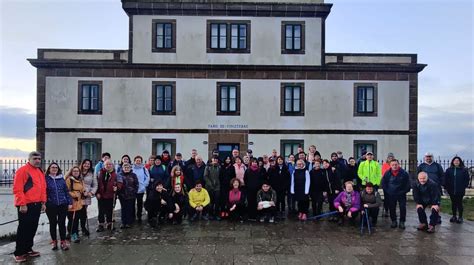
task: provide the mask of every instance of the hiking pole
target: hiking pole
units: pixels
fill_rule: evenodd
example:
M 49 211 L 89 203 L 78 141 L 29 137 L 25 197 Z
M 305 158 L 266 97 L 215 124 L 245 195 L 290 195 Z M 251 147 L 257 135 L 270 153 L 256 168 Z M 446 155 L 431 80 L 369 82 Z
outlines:
M 306 219 L 308 220 L 313 220 L 318 219 L 332 215 L 336 214 L 339 212 L 337 211 L 333 211 L 331 212 L 325 213 L 315 216 L 313 216 Z
M 88 218 L 87 211 L 87 207 L 85 210 L 86 224 L 86 228 L 88 232 L 87 236 L 89 240 L 90 238 L 90 232 Z
M 111 229 L 111 233 L 113 233 L 114 226 L 115 214 L 116 198 L 116 191 L 114 191 L 113 199 L 112 212 L 112 216 Z M 115 185 L 114 188 L 116 187 Z
M 360 234 L 362 237 L 364 230 L 364 222 L 365 218 L 363 217 L 362 216 L 361 221 Z M 366 211 L 363 213 L 367 214 Z
M 76 211 L 74 209 L 73 214 L 73 215 L 71 223 L 71 227 L 69 233 L 71 237 L 72 235 L 72 231 L 74 226 L 75 218 Z
M 371 227 L 369 218 L 368 214 L 368 210 L 369 209 L 365 208 L 365 214 L 367 225 L 369 235 L 371 235 Z

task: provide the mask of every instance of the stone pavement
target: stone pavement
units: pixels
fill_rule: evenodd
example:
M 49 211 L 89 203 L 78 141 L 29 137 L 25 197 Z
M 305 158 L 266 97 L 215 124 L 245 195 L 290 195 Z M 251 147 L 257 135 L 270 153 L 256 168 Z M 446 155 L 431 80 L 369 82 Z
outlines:
M 111 234 L 106 232 L 99 234 L 93 232 L 90 239 L 83 238 L 80 244 L 72 244 L 70 251 L 51 251 L 48 244 L 50 235 L 44 234 L 37 236 L 36 250 L 41 251 L 41 256 L 30 262 L 36 264 L 152 264 L 329 264 L 457 264 L 474 264 L 474 222 L 467 221 L 463 224 L 450 224 L 447 215 L 443 215 L 443 223 L 434 235 L 416 231 L 417 222 L 413 205 L 409 205 L 406 231 L 389 228 L 390 222 L 388 218 L 381 218 L 375 232 L 370 236 L 366 233 L 361 237 L 359 227 L 341 226 L 325 221 L 309 221 L 304 223 L 292 220 L 274 224 L 246 223 L 242 224 L 225 221 L 201 221 L 191 224 L 186 221 L 181 225 L 166 225 L 154 230 L 145 223 L 123 231 L 117 229 L 110 238 L 103 237 Z M 14 243 L 0 247 L 0 264 L 13 264 L 13 258 L 10 254 L 14 248 Z

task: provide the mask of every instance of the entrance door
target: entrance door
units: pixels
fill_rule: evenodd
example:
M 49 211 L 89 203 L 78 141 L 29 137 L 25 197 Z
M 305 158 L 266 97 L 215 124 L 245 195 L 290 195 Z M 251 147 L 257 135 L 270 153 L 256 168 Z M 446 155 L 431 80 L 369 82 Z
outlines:
M 221 161 L 224 161 L 227 156 L 232 157 L 232 150 L 236 149 L 240 151 L 240 146 L 239 144 L 231 143 L 221 143 L 223 144 L 218 144 L 219 157 Z

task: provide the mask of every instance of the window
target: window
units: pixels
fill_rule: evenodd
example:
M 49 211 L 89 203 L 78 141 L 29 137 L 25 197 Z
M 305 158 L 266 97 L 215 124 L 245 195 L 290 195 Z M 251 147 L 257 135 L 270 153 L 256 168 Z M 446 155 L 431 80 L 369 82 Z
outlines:
M 245 24 L 231 24 L 231 49 L 246 49 L 247 43 L 247 25 Z
M 361 157 L 363 152 L 370 152 L 374 153 L 374 158 L 376 157 L 377 151 L 377 141 L 371 140 L 358 140 L 354 141 L 354 156 L 356 160 L 360 158 Z
M 377 84 L 373 83 L 369 83 L 365 84 L 361 83 L 354 84 L 354 116 L 377 116 Z
M 78 139 L 78 161 L 82 161 L 85 159 L 89 159 L 93 161 L 93 162 L 97 161 L 101 159 L 101 139 Z
M 152 115 L 176 115 L 176 90 L 175 92 L 176 82 L 153 82 L 152 85 Z
M 217 83 L 217 115 L 240 115 L 240 83 Z
M 176 52 L 176 20 L 158 20 L 154 19 L 156 20 L 152 20 L 152 52 Z
M 176 139 L 153 139 L 152 142 L 152 154 L 161 155 L 164 150 L 167 150 L 170 154 L 171 158 L 173 158 L 175 154 L 176 150 Z
M 302 147 L 304 151 L 304 140 L 281 140 L 280 145 L 281 146 L 280 151 L 280 153 L 286 160 L 290 154 L 292 154 L 296 155 L 297 151 L 298 151 L 298 147 Z
M 211 26 L 211 49 L 226 49 L 227 47 L 227 24 L 217 23 L 212 23 Z
M 282 24 L 282 33 L 281 37 L 282 39 L 282 54 L 305 54 L 305 25 L 304 21 L 300 22 L 288 22 L 284 21 Z
M 207 46 L 207 53 L 250 53 L 250 21 L 208 21 L 208 28 L 207 33 L 208 37 Z
M 281 116 L 304 116 L 304 83 L 283 83 L 281 86 Z
M 102 114 L 102 81 L 79 81 L 78 90 L 78 114 Z

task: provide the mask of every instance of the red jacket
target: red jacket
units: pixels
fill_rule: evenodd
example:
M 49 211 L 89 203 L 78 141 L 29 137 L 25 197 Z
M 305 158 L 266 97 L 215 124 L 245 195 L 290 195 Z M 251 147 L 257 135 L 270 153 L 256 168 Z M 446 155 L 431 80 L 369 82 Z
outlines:
M 41 168 L 34 167 L 28 161 L 27 164 L 18 169 L 15 175 L 14 180 L 13 188 L 14 200 L 15 206 L 22 206 L 26 205 L 30 203 L 36 203 L 41 202 L 45 203 L 47 201 L 46 188 L 46 182 L 44 174 Z
M 99 172 L 98 177 L 98 190 L 96 194 L 100 194 L 100 199 L 112 199 L 114 198 L 114 194 L 113 187 L 117 185 L 117 191 L 121 189 L 123 183 L 122 182 L 118 182 L 117 177 L 117 175 L 115 171 L 109 173 L 110 175 L 108 182 L 105 181 L 106 175 L 108 173 L 106 169 L 102 168 Z

